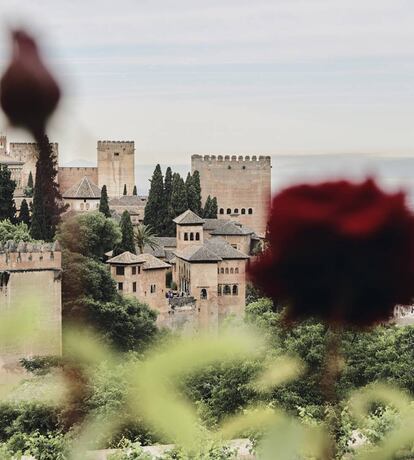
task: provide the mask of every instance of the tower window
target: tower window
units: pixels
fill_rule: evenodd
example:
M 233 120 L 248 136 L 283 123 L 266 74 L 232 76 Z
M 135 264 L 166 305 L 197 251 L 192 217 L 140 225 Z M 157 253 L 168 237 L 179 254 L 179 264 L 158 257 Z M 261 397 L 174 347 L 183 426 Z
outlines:
M 253 209 L 251 208 L 248 209 L 248 213 L 249 215 L 253 214 Z
M 200 240 L 200 236 L 199 232 L 196 232 L 195 237 L 195 238 L 198 242 Z
M 223 290 L 223 294 L 226 295 L 231 295 L 231 287 L 229 285 L 225 285 Z
M 121 291 L 123 290 L 123 284 L 124 283 L 120 282 L 118 284 L 118 290 Z
M 227 214 L 231 214 L 231 209 L 229 208 L 227 208 Z
M 238 295 L 238 287 L 237 285 L 233 285 L 232 294 L 234 295 Z
M 246 212 L 245 208 L 242 208 L 241 210 L 241 214 L 243 214 L 243 216 Z
M 132 275 L 136 275 L 136 268 L 138 267 L 133 266 L 132 269 Z
M 117 266 L 116 269 L 116 275 L 123 276 L 125 273 L 125 267 L 123 266 Z
M 184 240 L 187 241 L 188 241 L 188 234 L 186 231 L 184 234 Z
M 238 214 L 239 212 L 238 208 L 235 208 L 234 210 L 234 214 Z
M 132 287 L 133 292 L 136 292 L 137 290 L 137 283 L 135 282 L 133 282 Z
M 239 272 L 239 270 L 236 266 L 235 270 L 235 274 L 238 274 Z
M 201 289 L 200 295 L 200 299 L 204 300 L 207 299 L 207 291 L 204 287 L 203 289 Z
M 219 213 L 222 214 L 224 214 L 224 209 L 222 208 L 221 207 Z
M 114 152 L 114 156 L 119 156 L 119 152 Z
M 193 241 L 194 239 L 194 234 L 192 231 L 190 234 L 190 241 Z
M 226 274 L 229 274 L 229 268 L 226 268 L 225 271 Z

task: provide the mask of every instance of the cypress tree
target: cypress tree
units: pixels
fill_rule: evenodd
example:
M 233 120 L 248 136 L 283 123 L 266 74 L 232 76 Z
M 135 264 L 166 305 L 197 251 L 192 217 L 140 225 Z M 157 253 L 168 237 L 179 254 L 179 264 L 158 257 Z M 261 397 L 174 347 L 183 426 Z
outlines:
M 29 226 L 30 226 L 30 218 L 29 207 L 26 200 L 24 198 L 21 203 L 19 215 L 18 219 L 20 223 L 21 221 Z
M 107 189 L 106 185 L 103 185 L 102 189 L 101 190 L 101 194 L 99 207 L 99 211 L 105 215 L 107 217 L 111 217 L 108 200 Z
M 34 184 L 33 180 L 33 176 L 31 170 L 29 173 L 27 185 L 28 188 L 33 189 Z
M 217 198 L 215 197 L 213 197 L 211 201 L 210 216 L 210 218 L 212 218 L 216 219 L 218 215 L 218 207 Z
M 171 203 L 172 190 L 173 186 L 172 171 L 169 166 L 166 171 L 164 182 L 164 189 L 165 211 L 165 221 L 163 233 L 166 236 L 175 236 L 175 225 L 172 220 L 175 217 Z
M 173 218 L 174 218 L 186 211 L 188 207 L 186 188 L 184 181 L 178 173 L 174 173 L 173 177 L 172 186 L 172 190 L 171 205 L 173 214 Z
M 194 192 L 193 203 L 194 208 L 193 210 L 197 215 L 201 215 L 202 211 L 202 207 L 201 188 L 199 171 L 195 170 L 192 177 L 192 184 Z
M 60 217 L 60 215 L 65 208 L 62 204 L 61 197 L 56 180 L 57 173 L 58 173 L 56 156 L 53 152 L 52 147 L 47 136 L 45 135 L 38 140 L 39 155 L 36 165 L 36 177 L 34 189 L 32 223 L 30 231 L 33 238 L 48 241 L 53 240 Z
M 15 220 L 15 216 L 16 210 L 15 203 L 13 197 L 16 186 L 16 182 L 11 179 L 11 171 L 5 166 L 0 166 L 0 220 L 8 219 L 12 222 L 16 221 Z
M 133 190 L 133 196 L 137 196 L 137 189 L 136 185 L 134 185 Z
M 211 197 L 212 196 L 208 195 L 203 211 L 203 217 L 208 218 L 210 218 L 211 212 L 211 204 L 212 202 Z
M 121 242 L 114 248 L 114 255 L 116 255 L 128 251 L 135 254 L 136 253 L 134 241 L 134 234 L 133 227 L 129 212 L 126 209 L 122 214 L 121 218 L 120 225 L 122 236 Z
M 126 184 L 124 184 L 123 195 L 126 196 L 127 194 L 127 188 Z
M 151 184 L 147 202 L 145 208 L 144 224 L 151 227 L 156 235 L 162 235 L 164 229 L 166 214 L 166 205 L 164 197 L 164 189 L 162 172 L 159 164 L 157 164 L 151 179 L 150 182 Z

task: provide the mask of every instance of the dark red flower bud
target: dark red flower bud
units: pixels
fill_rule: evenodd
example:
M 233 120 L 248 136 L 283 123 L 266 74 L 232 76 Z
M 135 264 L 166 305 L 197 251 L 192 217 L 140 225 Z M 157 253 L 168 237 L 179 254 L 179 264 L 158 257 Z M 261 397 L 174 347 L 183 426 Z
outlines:
M 386 194 L 370 179 L 361 184 L 352 184 L 346 181 L 331 182 L 314 185 L 300 185 L 287 188 L 273 198 L 269 224 L 269 248 L 250 270 L 251 279 L 269 296 L 287 304 L 287 319 L 292 321 L 316 316 L 329 324 L 359 326 L 368 326 L 382 320 L 389 319 L 396 304 L 409 304 L 414 298 L 414 217 L 405 204 L 404 193 Z
M 11 61 L 0 82 L 0 103 L 5 113 L 13 125 L 28 129 L 37 137 L 43 133 L 48 119 L 57 106 L 60 96 L 60 90 L 55 80 L 42 61 L 36 44 L 33 38 L 23 31 L 15 31 L 12 36 L 13 40 L 13 53 Z

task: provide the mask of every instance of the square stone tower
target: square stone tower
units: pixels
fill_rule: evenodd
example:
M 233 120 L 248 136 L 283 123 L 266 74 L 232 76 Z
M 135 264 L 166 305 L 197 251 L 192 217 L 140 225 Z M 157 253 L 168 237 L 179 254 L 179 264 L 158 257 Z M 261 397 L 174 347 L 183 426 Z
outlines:
M 265 235 L 271 198 L 271 156 L 248 157 L 238 156 L 191 155 L 192 172 L 199 171 L 203 205 L 209 195 L 217 198 L 218 206 L 218 218 L 231 218 L 250 228 L 260 235 Z
M 98 141 L 97 146 L 98 174 L 98 185 L 101 189 L 106 184 L 108 196 L 111 198 L 118 198 L 123 195 L 124 186 L 126 186 L 128 195 L 132 195 L 134 184 L 135 186 L 135 154 L 134 141 Z

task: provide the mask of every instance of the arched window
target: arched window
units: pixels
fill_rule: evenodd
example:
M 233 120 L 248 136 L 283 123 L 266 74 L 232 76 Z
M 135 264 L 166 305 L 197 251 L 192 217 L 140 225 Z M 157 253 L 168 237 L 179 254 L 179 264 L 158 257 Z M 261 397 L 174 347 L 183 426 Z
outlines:
M 220 269 L 218 267 L 217 271 L 219 275 L 220 272 Z
M 230 274 L 233 274 L 234 273 L 234 269 L 232 267 L 230 270 Z
M 245 208 L 242 208 L 241 210 L 241 214 L 243 214 L 243 216 L 246 212 Z
M 248 209 L 248 214 L 251 214 L 249 215 L 253 214 L 253 209 L 251 208 Z
M 88 203 L 86 203 L 86 210 L 89 210 L 90 206 L 90 204 Z
M 229 268 L 225 268 L 225 273 L 228 274 L 229 272 Z
M 188 234 L 186 231 L 184 234 L 184 240 L 187 241 L 188 241 Z
M 193 241 L 194 239 L 194 234 L 192 231 L 190 234 L 190 241 Z
M 226 295 L 231 295 L 231 287 L 229 285 L 225 285 L 223 290 L 223 294 Z
M 80 209 L 83 210 L 84 210 L 84 203 L 80 203 Z
M 200 239 L 200 233 L 198 232 L 196 232 L 195 237 L 195 238 L 198 242 Z
M 222 214 L 224 214 L 224 209 L 222 208 L 221 207 L 219 213 Z
M 234 295 L 238 295 L 238 287 L 237 285 L 233 285 L 232 294 Z
M 227 214 L 231 214 L 231 209 L 229 208 L 227 208 Z
M 235 274 L 238 274 L 239 272 L 239 268 L 236 267 L 235 270 Z
M 205 300 L 203 299 L 207 299 L 207 291 L 204 287 L 203 289 L 201 289 L 200 295 L 200 299 Z
M 234 210 L 234 214 L 239 214 L 239 212 L 238 208 L 235 208 Z
M 221 274 L 224 274 L 224 268 L 221 268 Z

